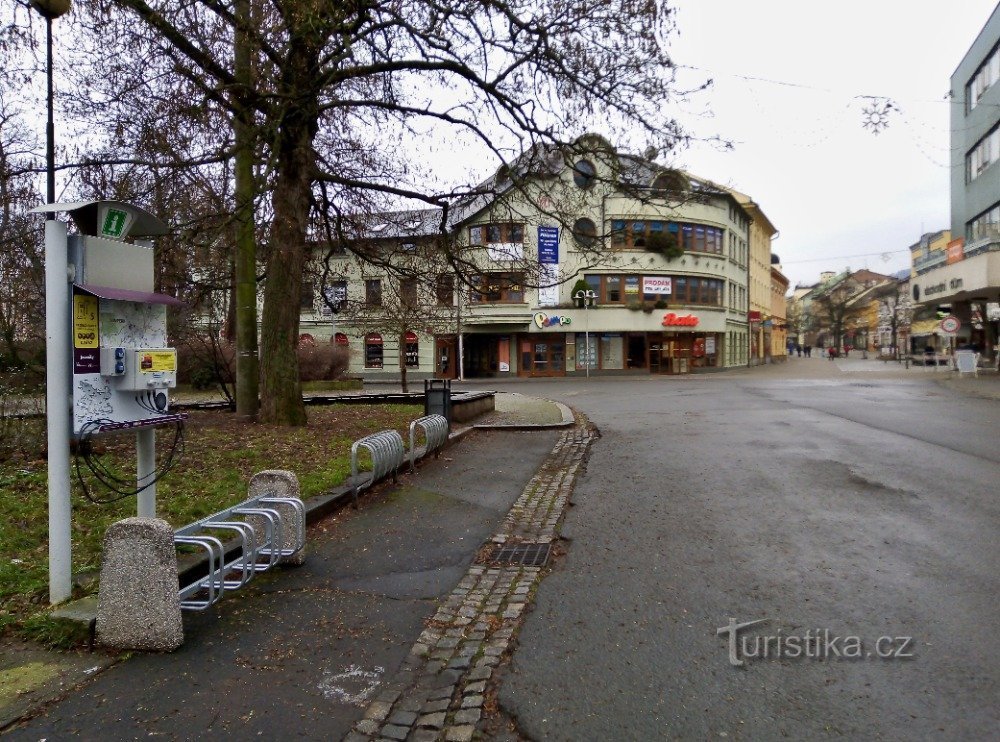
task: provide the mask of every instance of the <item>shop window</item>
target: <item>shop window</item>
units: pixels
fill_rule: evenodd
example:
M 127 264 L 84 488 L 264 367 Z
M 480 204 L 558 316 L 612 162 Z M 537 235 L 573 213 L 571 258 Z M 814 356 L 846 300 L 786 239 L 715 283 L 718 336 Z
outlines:
M 454 279 L 453 275 L 443 274 L 437 277 L 435 287 L 436 301 L 439 306 L 453 306 L 454 302 Z
M 419 347 L 418 336 L 411 331 L 407 331 L 404 336 L 405 346 L 405 364 L 406 368 L 413 369 L 419 368 Z
M 365 368 L 374 368 L 379 369 L 383 368 L 383 341 L 381 336 L 377 333 L 373 333 L 365 336 Z
M 624 365 L 624 356 L 623 352 L 624 342 L 624 337 L 620 334 L 602 334 L 600 340 L 600 364 L 602 369 L 611 370 L 623 369 Z
M 523 275 L 514 273 L 492 273 L 479 276 L 474 282 L 470 298 L 473 303 L 524 303 Z
M 382 285 L 381 280 L 375 279 L 365 281 L 365 303 L 370 307 L 377 307 L 382 305 Z
M 597 333 L 589 334 L 589 346 L 588 343 L 588 335 L 585 333 L 576 333 L 576 370 L 585 370 L 589 367 L 590 371 L 598 369 L 598 342 L 599 338 Z

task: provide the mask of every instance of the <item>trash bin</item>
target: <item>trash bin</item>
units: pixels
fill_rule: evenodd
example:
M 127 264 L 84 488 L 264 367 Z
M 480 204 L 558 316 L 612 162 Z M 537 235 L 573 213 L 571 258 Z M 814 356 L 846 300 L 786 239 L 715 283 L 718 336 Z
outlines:
M 451 391 L 451 379 L 424 379 L 425 415 L 435 414 L 444 416 L 450 424 L 452 420 Z

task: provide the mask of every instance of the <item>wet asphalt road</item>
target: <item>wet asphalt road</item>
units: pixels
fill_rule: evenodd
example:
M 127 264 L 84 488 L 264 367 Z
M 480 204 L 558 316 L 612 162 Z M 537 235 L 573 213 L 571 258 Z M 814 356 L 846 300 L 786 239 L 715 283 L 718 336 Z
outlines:
M 1000 727 L 1000 641 L 993 626 L 1000 591 L 999 402 L 961 396 L 918 374 L 845 373 L 848 365 L 794 359 L 783 367 L 687 378 L 535 382 L 510 389 L 563 401 L 588 415 L 601 431 L 563 527 L 569 551 L 542 584 L 502 683 L 499 704 L 531 739 L 574 740 L 642 739 L 995 738 Z M 767 621 L 739 632 L 733 667 L 727 637 L 716 633 L 730 622 Z M 912 657 L 877 659 L 875 642 L 887 635 L 878 648 Z M 770 637 L 769 658 L 748 657 Z M 826 630 L 831 640 L 806 644 L 806 639 Z M 773 657 L 781 636 L 784 656 Z M 787 640 L 798 636 L 798 653 Z

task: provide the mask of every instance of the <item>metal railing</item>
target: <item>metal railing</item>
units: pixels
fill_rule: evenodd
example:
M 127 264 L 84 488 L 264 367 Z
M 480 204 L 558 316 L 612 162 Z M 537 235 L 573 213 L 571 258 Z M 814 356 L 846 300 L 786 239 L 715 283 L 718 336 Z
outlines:
M 204 610 L 220 600 L 226 591 L 236 590 L 246 585 L 256 573 L 266 571 L 278 563 L 281 558 L 294 555 L 305 546 L 305 505 L 299 498 L 277 497 L 263 494 L 178 529 L 174 533 L 175 545 L 193 546 L 203 550 L 207 558 L 207 574 L 179 589 L 180 607 L 187 610 Z M 290 507 L 294 511 L 293 526 L 297 532 L 293 547 L 283 547 L 283 530 L 288 526 L 280 511 L 280 507 Z M 235 537 L 235 545 L 223 539 L 220 534 L 227 534 Z
M 397 430 L 385 430 L 364 437 L 353 443 L 351 451 L 351 472 L 353 507 L 357 509 L 358 495 L 359 491 L 391 473 L 395 483 L 399 467 L 403 462 L 405 454 L 403 439 Z M 372 464 L 372 470 L 371 477 L 364 482 L 360 481 L 358 464 L 358 450 L 364 448 L 370 453 Z
M 435 458 L 439 457 L 440 450 L 448 440 L 449 430 L 449 424 L 447 418 L 442 415 L 432 414 L 417 419 L 411 422 L 409 429 L 409 460 L 411 473 L 415 470 L 416 450 L 416 432 L 418 427 L 423 430 L 426 442 L 425 449 L 425 456 L 434 450 Z

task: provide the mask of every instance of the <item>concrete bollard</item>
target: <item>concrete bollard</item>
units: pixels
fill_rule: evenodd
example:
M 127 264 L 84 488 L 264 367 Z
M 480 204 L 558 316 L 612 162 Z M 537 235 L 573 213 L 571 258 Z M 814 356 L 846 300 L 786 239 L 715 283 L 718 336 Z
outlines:
M 116 522 L 108 528 L 104 540 L 96 625 L 96 637 L 99 644 L 112 648 L 152 651 L 173 651 L 183 644 L 183 629 L 178 591 L 176 554 L 172 529 L 166 521 L 154 518 L 133 517 Z
M 300 490 L 298 480 L 293 472 L 285 470 L 264 470 L 253 475 L 249 484 L 249 495 L 251 499 L 263 495 L 300 499 Z M 298 544 L 298 534 L 300 527 L 304 530 L 301 513 L 288 504 L 268 504 L 280 513 L 283 523 L 281 549 L 294 549 L 301 546 L 300 550 L 293 555 L 281 558 L 279 564 L 296 566 L 305 563 L 305 543 Z M 255 531 L 262 532 L 264 522 L 257 516 L 250 516 L 246 520 L 254 525 Z

